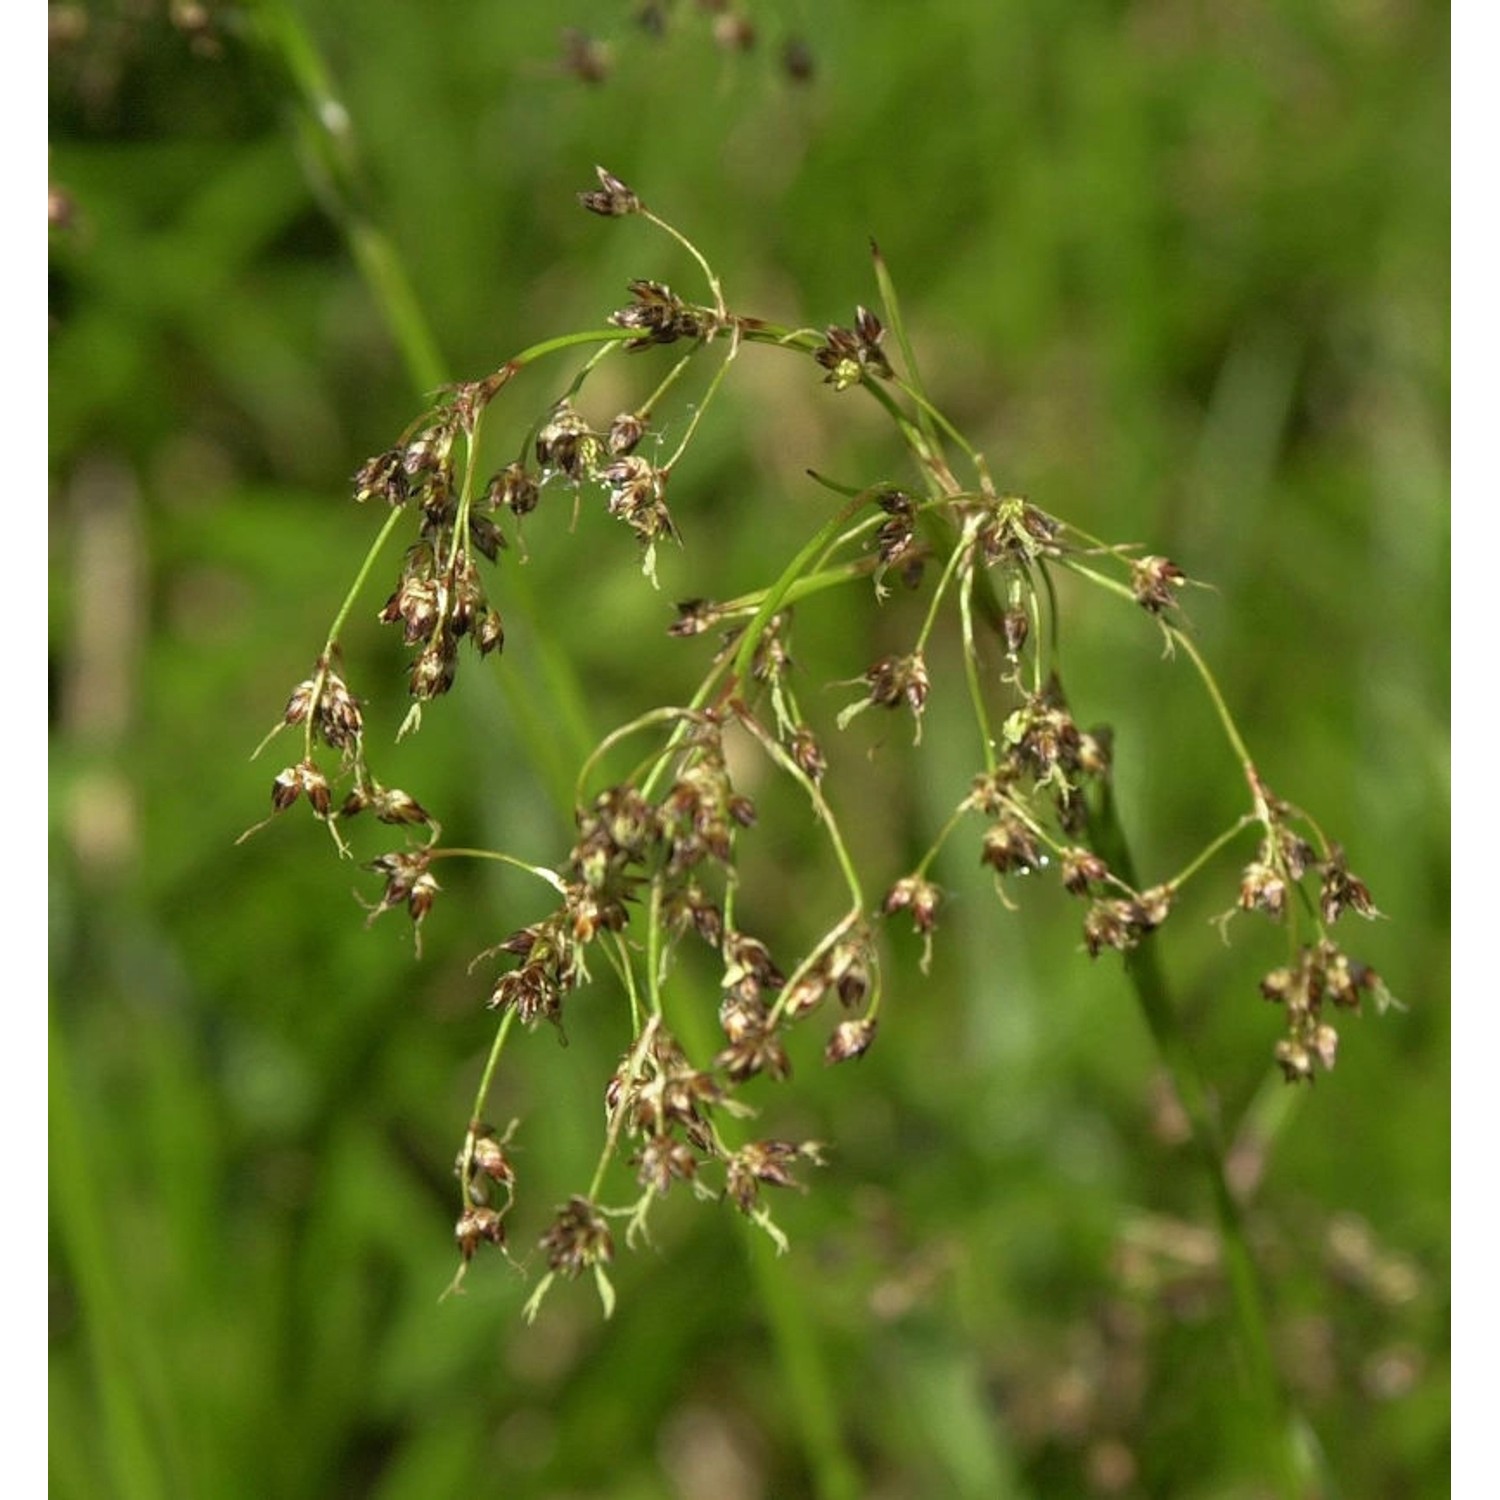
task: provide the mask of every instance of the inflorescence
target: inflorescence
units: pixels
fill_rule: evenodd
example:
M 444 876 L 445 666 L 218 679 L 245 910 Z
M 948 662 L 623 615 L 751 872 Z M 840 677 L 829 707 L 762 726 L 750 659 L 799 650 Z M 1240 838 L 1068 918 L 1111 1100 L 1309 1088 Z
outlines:
M 741 1088 L 749 1079 L 790 1077 L 789 1032 L 832 1011 L 822 1055 L 833 1065 L 861 1057 L 876 1041 L 882 1000 L 880 923 L 901 916 L 923 940 L 925 969 L 945 896 L 929 874 L 940 850 L 965 827 L 1007 906 L 1016 877 L 1053 872 L 1080 905 L 1083 948 L 1129 953 L 1170 919 L 1184 885 L 1235 839 L 1254 838 L 1232 910 L 1260 913 L 1286 928 L 1289 955 L 1260 985 L 1286 1019 L 1274 1056 L 1288 1081 L 1309 1081 L 1336 1061 L 1336 1012 L 1390 999 L 1374 970 L 1348 957 L 1330 932 L 1342 914 L 1376 915 L 1370 894 L 1314 820 L 1267 789 L 1178 610 L 1186 573 L 1169 559 L 1106 543 L 992 484 L 984 459 L 928 400 L 910 362 L 891 281 L 875 251 L 885 320 L 861 305 L 849 326 L 793 330 L 731 312 L 703 255 L 603 168 L 581 206 L 604 218 L 642 217 L 682 245 L 704 271 L 710 299 L 695 304 L 657 280 L 636 279 L 605 329 L 532 346 L 483 379 L 451 387 L 353 477 L 354 498 L 390 511 L 308 677 L 294 688 L 276 730 L 300 729 L 300 755 L 273 778 L 272 815 L 303 799 L 347 856 L 342 827 L 363 814 L 403 832 L 403 841 L 367 866 L 381 884 L 369 918 L 403 907 L 417 935 L 441 891 L 433 869 L 446 857 L 502 858 L 550 887 L 554 906 L 481 957 L 501 963 L 485 1002 L 500 1021 L 458 1162 L 460 1278 L 481 1244 L 503 1246 L 517 1186 L 510 1137 L 486 1122 L 498 1059 L 515 1025 L 564 1027 L 569 998 L 601 966 L 620 983 L 632 1037 L 604 1091 L 605 1137 L 593 1183 L 559 1209 L 538 1246 L 546 1267 L 530 1309 L 556 1277 L 591 1273 L 608 1308 L 615 1221 L 629 1242 L 643 1234 L 652 1203 L 677 1188 L 731 1204 L 782 1243 L 763 1190 L 793 1186 L 823 1155 L 819 1142 L 753 1138 Z M 501 653 L 506 631 L 494 598 L 494 564 L 552 489 L 593 497 L 632 534 L 643 571 L 654 581 L 658 546 L 679 539 L 668 504 L 669 481 L 725 377 L 748 343 L 807 360 L 812 381 L 873 396 L 893 421 L 918 474 L 915 485 L 830 486 L 839 503 L 771 585 L 727 602 L 701 597 L 681 603 L 668 634 L 687 640 L 711 633 L 718 643 L 699 687 L 686 704 L 654 707 L 604 739 L 579 774 L 575 843 L 555 866 L 443 845 L 440 826 L 414 796 L 380 781 L 367 761 L 362 708 L 343 677 L 339 636 L 378 552 L 403 528 L 408 542 L 378 620 L 397 629 L 409 653 L 407 730 L 419 727 L 423 706 L 453 690 L 461 661 Z M 917 741 L 930 691 L 927 644 L 943 610 L 957 616 L 976 731 L 976 773 L 921 861 L 877 895 L 867 891 L 823 787 L 829 764 L 819 732 L 800 709 L 790 647 L 795 598 L 868 580 L 883 598 L 892 577 L 915 589 L 934 578 L 923 622 L 906 650 L 868 664 L 836 724 L 877 707 L 910 716 Z M 1143 612 L 1198 671 L 1246 779 L 1248 808 L 1181 873 L 1138 889 L 1102 854 L 1092 809 L 1111 771 L 1109 734 L 1080 728 L 1064 693 L 1055 651 L 1054 572 L 1068 571 Z M 742 926 L 736 909 L 738 841 L 757 825 L 757 807 L 730 775 L 729 738 L 755 748 L 810 804 L 848 897 L 840 916 L 807 951 L 790 961 Z M 565 393 L 534 420 L 519 454 L 490 475 L 478 467 L 484 413 L 525 366 L 591 342 L 597 346 Z M 717 1047 L 695 1057 L 673 1023 L 673 960 L 681 943 L 699 944 L 720 969 Z M 604 357 L 666 349 L 676 361 L 636 409 L 595 416 L 579 404 L 589 376 Z M 643 457 L 641 441 L 692 360 L 718 363 L 671 457 Z M 603 755 L 630 736 L 654 746 L 631 779 L 589 790 Z M 625 1162 L 637 1187 L 626 1204 L 605 1202 L 606 1167 Z M 973 476 L 962 483 L 949 463 L 954 451 Z

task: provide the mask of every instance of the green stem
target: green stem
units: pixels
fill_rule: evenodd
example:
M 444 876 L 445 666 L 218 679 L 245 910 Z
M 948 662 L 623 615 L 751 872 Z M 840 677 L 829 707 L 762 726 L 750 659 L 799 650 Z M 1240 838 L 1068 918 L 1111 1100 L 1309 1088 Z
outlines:
M 1213 703 L 1229 741 L 1241 763 L 1248 770 L 1254 766 L 1247 747 L 1236 726 L 1210 669 L 1190 637 L 1174 626 L 1165 625 L 1168 637 L 1174 644 L 1182 646 L 1193 663 Z
M 1155 944 L 1149 937 L 1125 957 L 1125 971 L 1187 1118 L 1210 1192 L 1219 1229 L 1241 1375 L 1247 1392 L 1257 1408 L 1267 1470 L 1280 1495 L 1293 1500 L 1303 1494 L 1293 1442 L 1293 1418 L 1275 1366 L 1263 1293 L 1241 1210 L 1228 1185 L 1224 1167 L 1224 1151 L 1204 1080 L 1172 1002 Z M 1090 838 L 1095 849 L 1130 886 L 1140 888 L 1133 858 L 1107 785 L 1090 820 Z
M 767 593 L 760 607 L 746 629 L 735 657 L 733 673 L 737 683 L 743 683 L 749 674 L 757 645 L 767 625 L 785 600 L 803 571 L 837 533 L 840 528 L 867 502 L 875 490 L 870 488 L 857 494 L 828 520 L 800 550 Z

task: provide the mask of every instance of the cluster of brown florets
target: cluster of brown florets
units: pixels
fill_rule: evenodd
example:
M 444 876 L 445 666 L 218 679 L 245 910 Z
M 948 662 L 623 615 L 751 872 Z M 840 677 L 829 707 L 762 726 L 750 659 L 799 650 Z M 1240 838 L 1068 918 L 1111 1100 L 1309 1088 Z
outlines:
M 814 359 L 826 370 L 825 381 L 841 392 L 871 376 L 887 380 L 892 379 L 893 371 L 883 349 L 884 329 L 880 319 L 867 308 L 859 306 L 852 329 L 831 324 L 825 331 L 826 342 L 814 351 Z
M 850 496 L 775 586 L 724 604 L 702 597 L 679 603 L 670 636 L 721 635 L 692 708 L 655 708 L 602 744 L 650 727 L 666 740 L 632 777 L 599 791 L 575 810 L 576 840 L 555 869 L 500 855 L 548 884 L 556 903 L 481 956 L 514 960 L 493 979 L 487 1004 L 500 1018 L 485 1089 L 510 1027 L 564 1026 L 569 997 L 591 979 L 591 962 L 617 975 L 629 1001 L 631 1043 L 605 1091 L 606 1146 L 593 1185 L 561 1207 L 539 1244 L 550 1278 L 592 1272 L 608 1305 L 613 1218 L 627 1218 L 626 1243 L 644 1230 L 649 1206 L 677 1185 L 729 1202 L 779 1238 L 762 1202 L 763 1188 L 796 1186 L 795 1167 L 823 1160 L 816 1141 L 740 1140 L 746 1085 L 793 1075 L 793 1030 L 832 1010 L 821 1054 L 832 1065 L 860 1058 L 876 1041 L 880 1003 L 879 918 L 907 917 L 922 941 L 925 972 L 944 896 L 927 869 L 955 829 L 982 818 L 977 855 L 1007 907 L 1020 882 L 1053 874 L 1085 906 L 1081 943 L 1090 956 L 1134 950 L 1170 918 L 1186 880 L 1228 840 L 1256 827 L 1261 839 L 1242 877 L 1237 908 L 1296 923 L 1300 896 L 1317 929 L 1260 988 L 1288 1017 L 1275 1058 L 1292 1082 L 1333 1065 L 1337 1040 L 1330 1013 L 1386 993 L 1374 971 L 1347 958 L 1326 932 L 1342 913 L 1375 914 L 1369 892 L 1308 818 L 1273 797 L 1250 771 L 1253 810 L 1178 877 L 1139 889 L 1106 859 L 1095 818 L 1111 768 L 1109 731 L 1079 726 L 1051 664 L 1049 570 L 1066 568 L 1136 605 L 1174 645 L 1184 571 L 1168 558 L 1096 542 L 1020 496 L 997 493 L 976 454 L 977 485 L 963 490 L 915 418 L 904 426 L 927 486 L 919 495 L 882 482 Z M 637 540 L 651 575 L 658 541 L 679 536 L 665 499 L 671 468 L 640 453 L 651 411 L 688 361 L 714 345 L 728 367 L 746 341 L 777 345 L 816 367 L 837 391 L 864 384 L 887 406 L 912 396 L 886 355 L 882 319 L 860 306 L 850 327 L 788 331 L 730 313 L 702 257 L 714 305 L 689 303 L 660 281 L 636 279 L 600 341 L 631 355 L 680 344 L 678 365 L 644 406 L 596 424 L 575 403 L 586 372 L 530 427 L 519 456 L 482 480 L 475 467 L 481 414 L 540 345 L 481 381 L 451 388 L 389 449 L 366 461 L 353 479 L 356 500 L 382 502 L 415 523 L 394 590 L 379 613 L 415 651 L 407 682 L 413 713 L 454 685 L 463 640 L 483 658 L 501 650 L 505 632 L 481 562 L 493 565 L 551 486 L 594 491 Z M 926 648 L 941 604 L 956 605 L 983 762 L 932 849 L 871 907 L 823 789 L 829 760 L 794 691 L 790 593 L 866 578 L 883 600 L 891 574 L 915 590 L 933 573 L 938 578 L 920 635 L 850 679 L 861 695 L 836 715 L 839 728 L 872 707 L 910 713 L 917 742 L 933 685 Z M 273 781 L 273 813 L 304 800 L 331 829 L 362 813 L 427 835 L 366 865 L 383 883 L 369 915 L 404 908 L 418 935 L 440 889 L 433 867 L 444 855 L 437 824 L 411 794 L 382 785 L 365 765 L 363 720 L 330 641 L 277 725 L 302 729 L 303 753 Z M 757 825 L 757 806 L 731 778 L 725 737 L 754 743 L 806 796 L 850 889 L 850 906 L 796 961 L 782 965 L 737 914 L 740 837 Z M 483 1121 L 483 1093 L 457 1162 L 463 1203 L 455 1234 L 464 1267 L 485 1243 L 503 1248 L 516 1182 L 508 1142 Z M 689 939 L 717 960 L 717 1035 L 693 1061 L 668 1024 L 674 970 Z M 649 212 L 632 189 L 602 168 L 581 204 L 602 217 L 642 216 L 693 247 Z M 602 1189 L 609 1160 L 630 1168 L 639 1197 L 612 1207 Z M 997 672 L 986 667 L 974 620 L 983 620 L 1004 658 Z
M 1311 918 L 1318 932 L 1315 941 L 1299 944 L 1289 964 L 1274 969 L 1261 980 L 1260 991 L 1266 999 L 1284 1007 L 1287 1031 L 1275 1048 L 1275 1058 L 1289 1082 L 1313 1081 L 1316 1065 L 1331 1071 L 1336 1059 L 1338 1035 L 1327 1008 L 1356 1013 L 1367 994 L 1382 1008 L 1394 1002 L 1376 970 L 1349 957 L 1327 932 L 1348 911 L 1369 920 L 1379 915 L 1367 885 L 1349 870 L 1342 846 L 1323 842 L 1323 851 L 1294 827 L 1296 820 L 1310 825 L 1321 843 L 1322 836 L 1305 816 L 1273 794 L 1253 770 L 1249 778 L 1263 832 L 1255 856 L 1242 872 L 1237 910 L 1258 912 L 1278 922 Z M 1303 881 L 1316 879 L 1317 897 L 1310 896 Z M 1305 910 L 1298 911 L 1291 898 L 1296 896 Z

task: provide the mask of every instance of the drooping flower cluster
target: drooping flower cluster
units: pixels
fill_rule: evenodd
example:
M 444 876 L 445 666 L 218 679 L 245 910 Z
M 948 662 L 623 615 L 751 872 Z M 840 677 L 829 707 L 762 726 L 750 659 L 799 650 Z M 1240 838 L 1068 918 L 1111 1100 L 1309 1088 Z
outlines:
M 560 1207 L 538 1244 L 549 1281 L 591 1272 L 608 1307 L 617 1217 L 629 1244 L 674 1185 L 729 1202 L 777 1238 L 762 1189 L 797 1185 L 796 1169 L 824 1160 L 818 1142 L 745 1138 L 750 1096 L 794 1075 L 802 1028 L 818 1017 L 826 1063 L 860 1059 L 880 1031 L 882 919 L 909 918 L 928 966 L 945 894 L 928 872 L 955 831 L 980 820 L 976 856 L 1007 907 L 1021 884 L 1054 876 L 1083 905 L 1082 948 L 1092 957 L 1138 949 L 1179 909 L 1183 887 L 1235 838 L 1257 836 L 1234 906 L 1285 924 L 1290 959 L 1261 982 L 1288 1022 L 1274 1056 L 1289 1082 L 1309 1079 L 1336 1058 L 1334 1012 L 1389 998 L 1375 971 L 1347 957 L 1327 931 L 1345 912 L 1375 916 L 1371 894 L 1313 821 L 1266 790 L 1177 611 L 1187 574 L 1169 558 L 1096 541 L 1022 497 L 996 491 L 984 462 L 890 361 L 887 322 L 907 347 L 891 295 L 885 321 L 860 305 L 850 326 L 792 330 L 730 312 L 706 260 L 602 167 L 581 205 L 604 218 L 640 217 L 666 230 L 705 270 L 712 299 L 693 304 L 656 279 L 635 279 L 604 331 L 534 345 L 482 380 L 453 387 L 354 476 L 354 497 L 391 511 L 372 553 L 404 524 L 409 528 L 394 587 L 377 615 L 411 648 L 408 727 L 455 684 L 464 640 L 483 661 L 505 645 L 494 568 L 551 489 L 593 499 L 633 534 L 649 576 L 660 541 L 680 538 L 666 501 L 669 479 L 740 351 L 751 343 L 790 353 L 837 392 L 861 386 L 895 417 L 920 483 L 828 487 L 844 499 L 766 586 L 735 598 L 684 600 L 667 634 L 684 642 L 719 633 L 701 685 L 687 706 L 653 705 L 602 742 L 582 772 L 573 847 L 552 867 L 489 851 L 546 883 L 554 904 L 487 951 L 510 961 L 492 980 L 487 1005 L 499 1017 L 493 1050 L 457 1167 L 463 1206 L 454 1231 L 463 1267 L 485 1244 L 505 1248 L 517 1181 L 509 1142 L 482 1119 L 497 1064 L 512 1028 L 565 1027 L 569 998 L 597 975 L 615 975 L 628 1009 L 630 1044 L 605 1089 L 605 1138 L 594 1183 Z M 1248 777 L 1252 809 L 1177 876 L 1141 886 L 1107 822 L 1110 732 L 1079 726 L 1058 674 L 1054 573 L 1064 571 L 1143 612 L 1200 673 Z M 945 611 L 961 644 L 976 733 L 975 772 L 927 853 L 872 902 L 826 788 L 835 777 L 821 733 L 799 703 L 790 631 L 797 598 L 862 582 L 886 602 L 892 576 L 926 601 L 916 634 L 849 660 L 860 695 L 834 716 L 840 730 L 869 708 L 906 709 L 920 732 L 932 693 L 945 691 L 932 632 Z M 273 779 L 272 815 L 304 800 L 348 852 L 338 826 L 368 811 L 409 840 L 365 863 L 382 883 L 370 917 L 403 908 L 418 934 L 440 891 L 436 863 L 476 852 L 443 847 L 439 825 L 411 794 L 378 781 L 365 760 L 363 711 L 344 680 L 338 637 L 353 591 L 309 677 L 295 688 L 276 729 L 300 729 L 302 753 Z M 731 774 L 730 739 L 756 751 L 807 800 L 845 906 L 795 960 L 751 930 L 739 840 L 758 825 L 758 809 Z M 518 454 L 486 476 L 478 466 L 484 412 L 527 364 L 591 339 L 603 347 L 528 427 Z M 584 384 L 604 356 L 670 349 L 677 362 L 638 405 L 601 422 L 584 415 Z M 653 417 L 690 361 L 719 360 L 671 459 L 648 457 Z M 627 735 L 654 735 L 657 746 L 628 777 L 588 794 L 603 755 Z M 963 486 L 943 444 L 951 439 L 975 471 Z M 620 1204 L 610 1167 L 627 1170 L 635 1198 Z

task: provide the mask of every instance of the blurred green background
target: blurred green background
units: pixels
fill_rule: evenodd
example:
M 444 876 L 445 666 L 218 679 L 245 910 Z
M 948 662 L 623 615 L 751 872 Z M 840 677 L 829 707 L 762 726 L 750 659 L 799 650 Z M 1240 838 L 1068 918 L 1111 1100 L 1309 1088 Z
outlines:
M 492 1027 L 473 955 L 540 913 L 521 883 L 449 865 L 418 962 L 399 914 L 367 930 L 350 890 L 375 891 L 304 815 L 233 843 L 264 811 L 278 756 L 248 759 L 310 663 L 380 518 L 347 502 L 347 477 L 417 412 L 412 360 L 371 286 L 384 267 L 406 277 L 446 378 L 477 377 L 538 337 L 597 324 L 637 275 L 699 293 L 691 262 L 645 224 L 591 219 L 574 202 L 602 161 L 703 246 L 737 310 L 819 328 L 876 301 L 867 240 L 884 249 L 933 395 L 988 454 L 997 481 L 1099 535 L 1145 543 L 1213 584 L 1188 609 L 1269 782 L 1339 837 L 1388 918 L 1343 934 L 1407 1006 L 1345 1023 L 1337 1071 L 1290 1097 L 1268 1070 L 1279 1019 L 1255 990 L 1280 948 L 1265 924 L 1210 925 L 1235 896 L 1233 855 L 1160 938 L 1187 1028 L 1231 1134 L 1249 1111 L 1277 1127 L 1239 1159 L 1283 1377 L 1325 1456 L 1329 1494 L 1404 1497 L 1448 1492 L 1447 8 L 1411 0 L 746 3 L 755 45 L 736 51 L 712 6 L 665 5 L 659 36 L 627 4 L 356 0 L 240 9 L 120 2 L 51 6 L 51 1488 L 59 1497 L 781 1497 L 814 1493 L 793 1360 L 771 1334 L 766 1289 L 780 1287 L 833 1383 L 840 1443 L 869 1497 L 1265 1494 L 1231 1362 L 1209 1201 L 1118 962 L 1080 956 L 1076 909 L 1040 887 L 1007 913 L 962 839 L 937 872 L 953 896 L 928 978 L 895 928 L 881 1042 L 856 1066 L 797 1055 L 795 1087 L 762 1095 L 768 1130 L 832 1143 L 810 1193 L 776 1201 L 793 1252 L 760 1280 L 731 1213 L 669 1198 L 652 1249 L 618 1259 L 619 1312 L 606 1324 L 587 1284 L 558 1287 L 531 1329 L 518 1316 L 530 1283 L 496 1257 L 476 1261 L 464 1296 L 437 1302 L 452 1270 L 453 1160 Z M 574 726 L 541 667 L 541 635 L 576 665 L 592 733 L 692 689 L 704 646 L 667 640 L 671 600 L 763 583 L 827 512 L 809 465 L 861 484 L 905 471 L 877 415 L 773 351 L 749 350 L 673 484 L 684 537 L 652 593 L 624 536 L 541 513 L 528 531 L 531 614 L 508 610 L 516 553 L 498 572 L 511 640 L 398 748 L 402 654 L 373 624 L 393 562 L 372 583 L 348 642 L 378 770 L 435 808 L 450 836 L 556 861 L 570 840 L 520 722 L 567 740 Z M 1167 875 L 1240 810 L 1237 772 L 1190 672 L 1137 617 L 1081 598 L 1064 647 L 1074 710 L 1115 727 L 1122 810 L 1148 877 Z M 568 1048 L 539 1033 L 508 1053 L 494 1114 L 520 1117 L 514 1250 L 524 1259 L 554 1205 L 585 1186 L 603 1133 L 600 1088 L 626 1033 L 604 984 L 571 1000 Z M 831 776 L 864 858 L 893 876 L 923 848 L 976 769 L 958 683 L 937 674 L 922 761 L 888 721 L 858 720 Z M 745 840 L 755 931 L 797 939 L 840 903 L 790 803 Z M 807 610 L 796 642 L 810 681 L 853 676 L 916 628 L 911 600 L 876 609 L 864 592 Z M 342 107 L 314 128 L 288 54 L 301 35 Z M 560 363 L 505 397 L 518 433 L 571 373 Z M 805 690 L 825 722 L 849 695 Z

